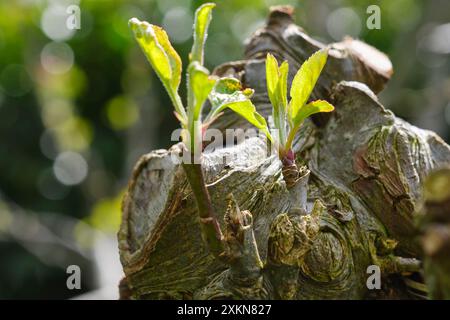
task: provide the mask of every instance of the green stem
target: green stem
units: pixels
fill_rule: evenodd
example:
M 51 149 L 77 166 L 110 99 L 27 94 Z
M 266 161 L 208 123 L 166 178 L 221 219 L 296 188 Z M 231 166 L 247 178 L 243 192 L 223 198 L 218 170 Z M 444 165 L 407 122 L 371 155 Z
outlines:
M 170 97 L 176 111 L 183 119 L 187 119 L 187 117 L 186 112 L 180 97 L 177 92 L 173 93 L 172 94 L 171 90 L 167 90 L 169 94 L 169 98 Z
M 220 258 L 224 251 L 223 236 L 212 206 L 211 200 L 204 178 L 201 165 L 198 161 L 194 162 L 194 156 L 192 155 L 191 163 L 183 163 L 183 167 L 195 198 L 196 200 L 197 206 L 201 224 L 201 228 L 202 234 L 210 250 L 213 255 Z
M 276 110 L 274 107 L 273 110 L 273 114 L 272 114 L 274 121 L 275 127 L 279 130 L 278 135 L 280 147 L 286 143 L 286 116 L 284 111 L 284 107 L 282 105 L 277 109 L 279 109 L 276 113 L 275 109 Z
M 298 125 L 292 128 L 289 132 L 287 140 L 284 148 L 285 152 L 289 151 L 292 147 L 293 141 L 295 137 L 295 135 L 299 129 L 301 124 Z

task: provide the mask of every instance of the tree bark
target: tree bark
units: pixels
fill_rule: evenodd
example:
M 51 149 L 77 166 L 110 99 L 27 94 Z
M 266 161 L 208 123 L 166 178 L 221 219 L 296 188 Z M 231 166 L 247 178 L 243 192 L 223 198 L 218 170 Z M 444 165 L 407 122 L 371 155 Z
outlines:
M 425 178 L 433 169 L 450 164 L 450 148 L 435 133 L 417 128 L 397 118 L 380 104 L 376 96 L 392 75 L 392 66 L 387 56 L 360 41 L 347 39 L 340 43 L 331 44 L 329 60 L 313 94 L 314 98 L 328 99 L 336 106 L 334 113 L 319 116 L 305 122 L 293 146 L 298 164 L 307 166 L 310 172 L 307 184 L 308 194 L 304 201 L 293 200 L 282 178 L 282 165 L 276 155 L 271 155 L 265 142 L 257 137 L 246 139 L 235 146 L 217 149 L 204 155 L 202 166 L 214 209 L 222 226 L 231 259 L 224 261 L 217 259 L 210 253 L 202 240 L 196 205 L 178 157 L 178 145 L 166 150 L 157 150 L 143 156 L 136 165 L 123 204 L 122 224 L 118 235 L 121 260 L 126 277 L 120 284 L 125 296 L 137 299 L 220 299 L 315 299 L 418 298 L 416 287 L 422 285 L 422 243 L 416 239 L 420 231 L 415 222 L 421 201 L 421 189 Z M 272 10 L 266 26 L 254 34 L 246 48 L 246 60 L 224 64 L 214 71 L 219 75 L 231 75 L 240 79 L 244 85 L 255 89 L 254 103 L 263 115 L 269 116 L 271 108 L 266 92 L 264 58 L 269 51 L 281 60 L 288 59 L 290 66 L 290 82 L 302 62 L 324 44 L 314 40 L 292 22 L 290 7 L 277 7 Z M 213 125 L 218 129 L 251 127 L 235 114 L 227 112 Z M 369 290 L 366 285 L 368 265 L 378 265 L 383 273 L 381 290 Z M 440 262 L 434 275 L 449 271 L 445 263 Z M 301 198 L 304 193 L 300 192 L 294 197 Z

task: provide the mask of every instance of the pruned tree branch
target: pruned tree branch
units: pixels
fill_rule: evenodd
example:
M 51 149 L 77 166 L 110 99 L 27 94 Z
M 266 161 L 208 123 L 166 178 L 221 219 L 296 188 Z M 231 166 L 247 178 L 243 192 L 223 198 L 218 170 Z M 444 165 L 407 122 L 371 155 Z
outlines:
M 136 166 L 123 205 L 123 217 L 119 237 L 119 247 L 127 285 L 132 298 L 212 298 L 261 299 L 275 298 L 290 299 L 361 299 L 370 295 L 366 286 L 366 270 L 369 265 L 379 263 L 385 275 L 396 274 L 401 277 L 421 270 L 422 245 L 416 240 L 417 230 L 414 220 L 419 208 L 422 186 L 426 176 L 434 169 L 450 163 L 450 147 L 432 132 L 417 128 L 396 117 L 379 102 L 376 95 L 384 86 L 393 72 L 388 58 L 374 48 L 355 40 L 347 39 L 337 44 L 331 44 L 330 59 L 313 94 L 315 98 L 329 98 L 336 108 L 335 113 L 305 122 L 294 144 L 300 167 L 304 165 L 311 171 L 298 190 L 286 185 L 282 173 L 282 165 L 275 155 L 270 155 L 265 142 L 257 137 L 250 138 L 232 147 L 220 148 L 204 154 L 203 172 L 214 211 L 221 226 L 227 259 L 218 259 L 209 252 L 202 240 L 195 201 L 187 182 L 185 173 L 176 158 L 176 148 L 154 151 L 142 157 Z M 216 74 L 234 76 L 256 91 L 254 100 L 259 112 L 267 116 L 271 110 L 265 87 L 264 56 L 270 51 L 280 59 L 287 59 L 291 66 L 290 80 L 302 62 L 313 52 L 324 45 L 312 39 L 299 27 L 294 25 L 288 8 L 275 8 L 271 13 L 266 27 L 256 32 L 248 44 L 246 52 L 247 60 L 225 64 L 216 69 Z M 249 127 L 236 114 L 225 112 L 214 127 L 221 129 Z M 405 285 L 388 287 L 389 297 L 408 297 L 408 280 Z M 226 199 L 231 192 L 234 199 Z

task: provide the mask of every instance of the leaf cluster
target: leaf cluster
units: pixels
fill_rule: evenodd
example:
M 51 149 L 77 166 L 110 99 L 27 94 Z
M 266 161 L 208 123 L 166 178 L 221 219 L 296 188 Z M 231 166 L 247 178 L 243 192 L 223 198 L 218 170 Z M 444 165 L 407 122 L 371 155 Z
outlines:
M 179 95 L 178 90 L 181 82 L 182 64 L 180 57 L 171 44 L 166 32 L 160 27 L 134 18 L 130 19 L 129 24 L 135 35 L 136 39 L 154 70 L 163 84 L 170 97 L 175 109 L 175 114 L 183 129 L 182 139 L 188 150 L 193 154 L 201 150 L 202 133 L 213 121 L 219 117 L 224 109 L 229 108 L 245 118 L 259 129 L 267 130 L 267 125 L 265 119 L 257 113 L 255 108 L 250 99 L 253 94 L 253 89 L 244 89 L 239 81 L 233 78 L 219 78 L 211 76 L 209 70 L 204 67 L 204 47 L 207 37 L 207 33 L 215 3 L 205 3 L 196 10 L 193 34 L 193 45 L 189 57 L 189 64 L 187 68 L 187 103 L 185 107 Z M 206 100 L 210 101 L 211 109 L 206 117 L 202 120 L 202 110 Z
M 207 37 L 208 28 L 211 20 L 214 3 L 205 3 L 196 10 L 193 31 L 193 45 L 189 57 L 189 64 L 187 68 L 187 103 L 185 108 L 178 92 L 181 81 L 182 63 L 178 54 L 171 44 L 166 32 L 160 27 L 134 18 L 130 19 L 129 24 L 134 33 L 135 37 L 148 60 L 163 84 L 170 97 L 175 109 L 175 114 L 183 129 L 182 139 L 189 151 L 194 154 L 202 149 L 202 137 L 204 130 L 228 108 L 243 117 L 257 128 L 264 132 L 270 141 L 274 142 L 278 149 L 280 160 L 292 153 L 292 145 L 295 135 L 306 118 L 316 113 L 333 111 L 334 107 L 326 101 L 322 100 L 307 102 L 326 63 L 328 54 L 326 49 L 319 50 L 306 60 L 293 78 L 290 90 L 290 98 L 288 102 L 287 89 L 289 66 L 286 60 L 280 66 L 273 55 L 268 54 L 266 61 L 266 78 L 268 95 L 272 105 L 274 125 L 278 133 L 274 140 L 264 117 L 259 114 L 251 100 L 254 91 L 248 88 L 244 89 L 238 79 L 226 77 L 220 78 L 211 76 L 209 71 L 204 65 L 204 47 Z M 202 120 L 203 107 L 208 99 L 212 108 Z
M 275 57 L 271 53 L 267 54 L 266 63 L 266 78 L 268 95 L 272 105 L 272 114 L 275 127 L 278 131 L 277 143 L 280 159 L 282 159 L 291 151 L 292 145 L 295 135 L 306 118 L 316 113 L 323 112 L 330 112 L 335 109 L 329 102 L 322 100 L 316 100 L 308 103 L 309 98 L 326 63 L 328 54 L 326 49 L 321 49 L 315 53 L 304 62 L 294 77 L 290 89 L 290 99 L 288 102 L 287 91 L 287 87 L 289 66 L 286 60 L 279 66 Z

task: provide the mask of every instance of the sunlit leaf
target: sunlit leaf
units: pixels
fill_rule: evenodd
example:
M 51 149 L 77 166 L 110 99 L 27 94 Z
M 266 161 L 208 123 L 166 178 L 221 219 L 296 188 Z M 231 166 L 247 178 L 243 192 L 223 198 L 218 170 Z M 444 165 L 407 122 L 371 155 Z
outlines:
M 228 77 L 219 78 L 214 88 L 215 92 L 220 93 L 227 94 L 231 94 L 237 91 L 241 91 L 243 88 L 241 82 L 235 78 Z
M 267 124 L 265 118 L 256 112 L 256 108 L 250 100 L 234 102 L 226 104 L 226 107 L 232 110 L 244 118 L 250 123 L 256 127 L 264 132 L 270 141 L 273 141 L 272 137 L 268 129 Z
M 189 65 L 188 72 L 189 80 L 189 97 L 190 101 L 188 104 L 191 109 L 187 114 L 191 115 L 191 113 L 194 120 L 198 120 L 204 103 L 208 97 L 211 91 L 216 83 L 216 79 L 211 77 L 208 70 L 195 61 Z
M 211 109 L 208 115 L 205 120 L 207 122 L 214 118 L 225 109 L 227 104 L 235 102 L 244 101 L 249 100 L 253 94 L 254 91 L 251 89 L 243 89 L 241 84 L 239 80 L 232 78 L 225 77 L 217 80 L 215 85 L 209 96 L 209 99 L 211 103 Z
M 299 111 L 308 100 L 310 95 L 314 88 L 322 70 L 327 60 L 327 50 L 322 49 L 313 54 L 309 59 L 305 61 L 295 76 L 293 80 L 290 92 L 291 99 L 289 112 L 291 119 L 295 119 Z
M 278 88 L 277 88 L 280 99 L 283 106 L 286 111 L 287 105 L 287 80 L 288 76 L 289 66 L 287 61 L 284 61 L 281 65 L 279 69 L 279 75 Z
M 275 127 L 278 129 L 278 139 L 281 144 L 285 143 L 286 135 L 286 124 L 287 94 L 287 83 L 288 69 L 289 69 L 287 61 L 284 61 L 280 67 L 278 67 L 278 63 L 274 56 L 270 54 L 267 54 L 266 65 L 266 78 L 268 94 L 270 100 L 273 108 L 273 119 Z
M 264 132 L 268 138 L 272 141 L 272 137 L 269 132 L 266 121 L 261 115 L 256 112 L 256 109 L 250 99 L 254 91 L 248 88 L 244 89 L 243 88 L 239 80 L 232 78 L 225 78 L 227 77 L 218 79 L 214 87 L 209 96 L 209 99 L 211 103 L 211 110 L 207 117 L 207 121 L 214 118 L 225 109 L 228 108 L 240 115 L 256 127 Z
M 200 116 L 203 105 L 216 82 L 214 78 L 210 77 L 209 71 L 194 60 L 188 67 L 188 128 L 191 139 L 185 143 L 189 150 L 194 151 L 196 147 L 199 147 L 201 143 L 201 121 Z
M 267 89 L 268 95 L 273 107 L 277 109 L 279 102 L 278 90 L 279 72 L 278 67 L 278 63 L 276 59 L 272 54 L 268 53 L 266 60 L 266 79 Z
M 196 11 L 195 16 L 194 25 L 193 46 L 190 55 L 190 61 L 198 61 L 203 66 L 204 46 L 207 36 L 207 32 L 211 19 L 212 14 L 212 10 L 216 5 L 213 3 L 206 3 L 199 7 Z
M 165 31 L 160 27 L 148 23 L 144 21 L 139 21 L 136 17 L 129 20 L 129 24 L 135 35 L 135 37 L 151 65 L 162 82 L 172 100 L 177 112 L 181 117 L 185 118 L 185 111 L 181 103 L 181 100 L 178 94 L 178 90 L 181 79 L 182 63 L 179 56 L 172 46 Z
M 294 122 L 297 126 L 303 122 L 306 118 L 314 114 L 324 112 L 330 112 L 334 110 L 334 106 L 328 102 L 324 100 L 315 100 L 303 106 L 298 112 L 294 120 Z

